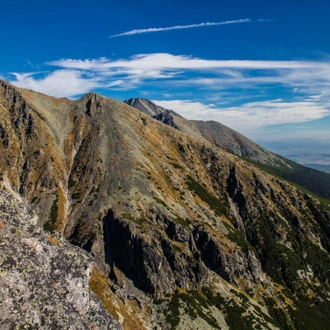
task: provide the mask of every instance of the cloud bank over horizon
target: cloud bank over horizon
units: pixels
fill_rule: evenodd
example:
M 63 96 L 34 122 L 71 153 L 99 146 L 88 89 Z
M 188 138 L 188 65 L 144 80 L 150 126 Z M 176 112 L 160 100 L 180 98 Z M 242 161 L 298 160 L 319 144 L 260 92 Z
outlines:
M 247 126 L 251 130 L 261 127 L 284 124 L 299 123 L 319 119 L 330 115 L 330 110 L 322 106 L 317 104 L 311 99 L 307 99 L 300 102 L 286 102 L 281 99 L 246 103 L 239 107 L 233 107 L 221 108 L 217 107 L 213 104 L 204 104 L 200 102 L 192 102 L 188 100 L 153 100 L 153 102 L 167 109 L 174 110 L 187 119 L 196 120 L 212 120 L 220 122 L 225 125 L 230 127 L 234 127 L 239 130 L 244 130 Z

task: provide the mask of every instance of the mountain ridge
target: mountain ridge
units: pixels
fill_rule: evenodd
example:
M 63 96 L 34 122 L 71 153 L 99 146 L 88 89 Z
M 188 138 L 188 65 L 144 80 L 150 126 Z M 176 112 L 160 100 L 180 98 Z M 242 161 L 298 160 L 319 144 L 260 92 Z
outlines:
M 237 132 L 218 122 L 214 121 L 186 120 L 175 112 L 159 106 L 147 99 L 135 98 L 124 101 L 124 102 L 162 122 L 179 130 L 197 137 L 201 137 L 208 141 L 225 150 L 248 161 L 252 161 L 253 164 L 261 168 L 281 177 L 286 180 L 293 182 L 310 191 L 326 199 L 330 199 L 330 175 L 326 173 L 296 163 L 284 157 L 271 152 Z M 170 114 L 171 119 L 163 120 L 157 117 L 162 113 Z M 152 116 L 146 109 L 155 109 Z
M 264 329 L 319 329 L 330 303 L 328 296 L 330 291 L 327 272 L 330 266 L 330 202 L 320 200 L 215 145 L 197 134 L 191 135 L 169 126 L 121 102 L 90 93 L 77 100 L 54 99 L 31 91 L 19 89 L 0 81 L 0 121 L 1 129 L 0 152 L 0 181 L 29 204 L 38 216 L 37 224 L 50 234 L 55 234 L 87 251 L 93 258 L 101 274 L 93 283 L 94 289 L 102 288 L 99 298 L 109 308 L 125 329 L 129 329 L 128 322 L 134 314 L 140 322 L 134 322 L 136 329 L 185 329 L 201 327 L 208 329 L 251 329 L 256 327 Z M 116 313 L 111 300 L 119 298 L 122 309 Z

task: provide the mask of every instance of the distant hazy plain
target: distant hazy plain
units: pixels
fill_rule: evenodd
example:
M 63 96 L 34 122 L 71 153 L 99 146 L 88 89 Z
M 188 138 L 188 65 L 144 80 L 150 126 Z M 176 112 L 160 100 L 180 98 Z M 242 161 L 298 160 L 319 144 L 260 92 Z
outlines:
M 271 141 L 261 140 L 255 141 L 260 145 L 273 152 L 283 156 L 300 164 L 328 172 L 330 172 L 330 140 L 302 139 L 287 139 L 285 140 L 281 140 Z

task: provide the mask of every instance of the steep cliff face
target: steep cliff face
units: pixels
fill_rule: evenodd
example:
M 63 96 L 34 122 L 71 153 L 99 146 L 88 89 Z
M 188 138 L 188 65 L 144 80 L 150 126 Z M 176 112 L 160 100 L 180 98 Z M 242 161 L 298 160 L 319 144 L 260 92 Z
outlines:
M 330 222 L 329 203 L 317 199 L 226 151 L 200 131 L 194 123 L 184 124 L 184 118 L 149 105 L 144 114 L 126 104 L 90 93 L 78 100 L 57 99 L 29 91 L 17 89 L 2 81 L 0 90 L 1 108 L 0 178 L 3 186 L 31 205 L 39 217 L 38 224 L 47 231 L 54 232 L 92 254 L 100 270 L 93 279 L 93 289 L 103 287 L 98 296 L 111 312 L 117 306 L 123 328 L 184 329 L 201 327 L 205 329 L 319 329 L 328 308 L 330 289 L 328 285 Z

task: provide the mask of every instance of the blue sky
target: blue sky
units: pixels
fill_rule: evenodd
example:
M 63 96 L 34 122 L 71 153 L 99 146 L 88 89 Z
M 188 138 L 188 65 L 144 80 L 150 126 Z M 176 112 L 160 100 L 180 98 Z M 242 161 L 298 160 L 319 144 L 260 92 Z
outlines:
M 37 90 L 54 96 L 76 98 L 89 91 L 95 91 L 103 95 L 121 100 L 133 97 L 145 97 L 190 119 L 215 120 L 235 129 L 256 141 L 289 139 L 297 146 L 307 139 L 330 140 L 330 1 L 280 1 L 271 1 L 157 0 L 97 0 L 91 1 L 55 0 L 1 0 L 0 25 L 1 36 L 0 77 L 20 87 Z

